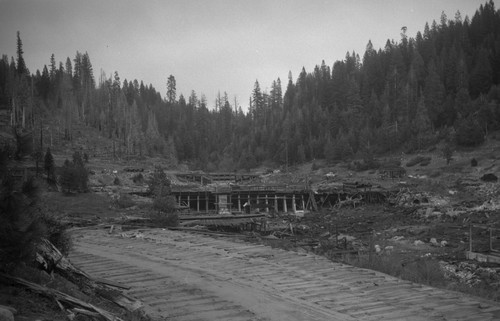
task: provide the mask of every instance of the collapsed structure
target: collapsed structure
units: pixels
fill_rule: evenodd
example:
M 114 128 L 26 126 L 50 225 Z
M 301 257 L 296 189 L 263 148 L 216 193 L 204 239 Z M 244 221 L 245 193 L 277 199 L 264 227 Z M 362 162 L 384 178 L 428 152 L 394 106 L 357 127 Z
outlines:
M 236 214 L 262 212 L 291 212 L 295 213 L 303 211 L 316 210 L 324 207 L 329 208 L 348 204 L 354 206 L 362 202 L 367 203 L 375 203 L 384 201 L 387 196 L 387 192 L 379 188 L 375 188 L 371 185 L 355 182 L 346 182 L 320 189 L 313 190 L 309 184 L 295 185 L 263 185 L 237 184 L 253 179 L 256 175 L 240 175 L 219 173 L 213 174 L 191 174 L 177 174 L 176 177 L 203 184 L 198 187 L 191 187 L 173 186 L 171 194 L 175 197 L 180 208 L 199 213 Z M 203 185 L 210 182 L 212 185 Z

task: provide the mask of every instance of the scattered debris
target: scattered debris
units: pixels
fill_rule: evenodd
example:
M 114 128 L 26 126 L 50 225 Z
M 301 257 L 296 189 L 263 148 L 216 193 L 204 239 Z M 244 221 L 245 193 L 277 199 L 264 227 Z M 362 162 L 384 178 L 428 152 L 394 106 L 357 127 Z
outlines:
M 487 267 L 483 267 L 476 263 L 472 262 L 465 261 L 461 262 L 445 262 L 441 261 L 440 264 L 441 267 L 445 273 L 445 277 L 454 281 L 472 286 L 473 286 L 485 281 L 489 284 L 500 288 L 500 274 L 498 269 L 491 268 Z
M 131 232 L 125 232 L 120 234 L 120 237 L 125 238 L 133 238 L 142 239 L 144 238 L 144 234 L 142 232 L 138 231 L 133 231 Z
M 495 211 L 500 209 L 500 201 L 499 201 L 491 199 L 487 201 L 486 201 L 482 204 L 476 207 L 472 208 L 473 211 Z
M 61 309 L 68 313 L 68 318 L 71 320 L 78 314 L 94 317 L 100 317 L 110 321 L 122 321 L 119 317 L 103 309 L 97 307 L 93 305 L 54 289 L 49 288 L 35 283 L 30 282 L 21 278 L 11 276 L 4 274 L 0 274 L 0 279 L 4 282 L 23 286 L 35 292 L 50 298 L 54 299 Z
M 401 178 L 405 177 L 406 173 L 405 169 L 399 166 L 395 166 L 397 167 L 386 167 L 379 170 L 379 174 L 382 179 L 387 178 L 392 178 L 390 179 L 397 178 Z
M 143 303 L 125 295 L 119 291 L 110 288 L 105 285 L 109 282 L 100 282 L 94 279 L 83 271 L 73 266 L 69 260 L 61 254 L 61 253 L 51 242 L 44 238 L 37 249 L 37 254 L 36 261 L 50 273 L 53 271 L 70 281 L 81 286 L 82 292 L 90 294 L 98 293 L 101 297 L 131 312 L 143 308 Z M 39 290 L 44 293 L 50 293 L 41 288 Z

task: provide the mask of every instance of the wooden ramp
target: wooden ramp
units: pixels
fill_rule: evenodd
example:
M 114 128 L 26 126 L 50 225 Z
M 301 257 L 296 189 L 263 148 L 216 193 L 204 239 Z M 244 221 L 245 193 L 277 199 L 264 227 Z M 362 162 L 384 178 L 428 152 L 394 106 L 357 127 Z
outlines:
M 343 320 L 500 320 L 500 304 L 458 293 L 415 284 L 380 273 L 330 261 L 322 257 L 310 254 L 291 252 L 224 238 L 216 238 L 177 231 L 160 230 L 156 229 L 119 235 L 109 235 L 105 231 L 80 230 L 75 237 L 75 245 L 70 260 L 91 275 L 130 286 L 126 293 L 144 301 L 148 312 L 155 316 L 162 316 L 170 320 Z

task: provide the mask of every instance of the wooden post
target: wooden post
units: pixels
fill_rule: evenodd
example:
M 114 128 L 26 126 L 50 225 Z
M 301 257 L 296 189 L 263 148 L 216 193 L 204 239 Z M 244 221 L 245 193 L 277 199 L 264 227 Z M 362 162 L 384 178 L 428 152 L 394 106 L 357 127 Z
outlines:
M 302 209 L 305 210 L 305 204 L 304 195 L 303 194 L 301 195 Z
M 205 191 L 205 209 L 207 213 L 209 210 L 209 197 L 207 193 Z
M 190 196 L 188 193 L 187 200 L 188 208 L 190 208 Z
M 284 213 L 285 213 L 289 212 L 287 210 L 286 197 L 286 193 L 283 197 L 283 209 Z
M 295 194 L 292 194 L 292 209 L 293 213 L 296 213 L 296 199 Z
M 278 197 L 276 193 L 275 195 L 274 203 L 275 205 L 275 211 L 277 214 L 278 210 Z
M 197 212 L 200 212 L 200 197 L 198 193 L 197 196 Z
M 239 192 L 238 195 L 238 211 L 241 212 L 241 196 Z
M 267 214 L 269 211 L 269 207 L 267 206 L 268 204 L 268 196 L 266 193 L 265 198 L 266 210 L 265 210 Z

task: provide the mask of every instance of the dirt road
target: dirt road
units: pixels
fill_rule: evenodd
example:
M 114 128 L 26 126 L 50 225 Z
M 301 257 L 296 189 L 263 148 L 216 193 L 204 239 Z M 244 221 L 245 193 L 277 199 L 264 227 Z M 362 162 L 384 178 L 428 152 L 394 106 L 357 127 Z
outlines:
M 132 287 L 127 293 L 145 302 L 147 312 L 154 317 L 170 320 L 301 320 L 343 320 L 500 320 L 500 304 L 447 291 L 410 283 L 384 274 L 329 261 L 322 257 L 304 253 L 291 252 L 253 244 L 232 238 L 216 238 L 183 232 L 152 229 L 132 233 L 135 237 L 122 237 L 118 234 L 110 235 L 104 230 L 81 230 L 75 233 L 75 247 L 69 258 L 73 263 L 94 276 L 122 283 Z

